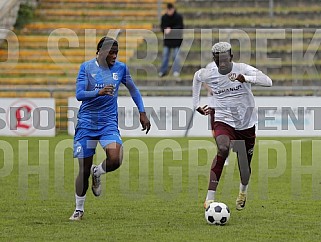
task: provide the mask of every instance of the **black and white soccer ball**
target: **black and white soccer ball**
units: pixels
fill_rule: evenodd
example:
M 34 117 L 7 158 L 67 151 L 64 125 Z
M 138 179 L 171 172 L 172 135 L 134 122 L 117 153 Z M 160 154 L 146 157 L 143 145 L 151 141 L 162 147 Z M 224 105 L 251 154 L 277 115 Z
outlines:
M 230 217 L 230 211 L 227 205 L 223 203 L 218 202 L 214 202 L 209 205 L 209 206 L 205 211 L 205 218 L 207 222 L 208 223 L 212 225 L 224 225 L 229 221 Z

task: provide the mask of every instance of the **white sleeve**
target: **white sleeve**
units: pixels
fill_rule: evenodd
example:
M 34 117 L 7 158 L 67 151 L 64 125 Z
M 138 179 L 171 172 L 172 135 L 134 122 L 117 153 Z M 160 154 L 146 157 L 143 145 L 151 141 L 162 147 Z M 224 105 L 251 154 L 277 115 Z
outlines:
M 252 84 L 261 86 L 270 87 L 272 86 L 272 80 L 266 75 L 261 71 L 249 65 L 246 65 L 244 77 L 246 81 L 247 82 L 252 83 Z
M 201 69 L 194 74 L 193 83 L 192 95 L 193 97 L 193 107 L 195 108 L 199 107 L 200 101 L 200 92 L 202 85 L 202 81 L 200 77 L 200 75 Z

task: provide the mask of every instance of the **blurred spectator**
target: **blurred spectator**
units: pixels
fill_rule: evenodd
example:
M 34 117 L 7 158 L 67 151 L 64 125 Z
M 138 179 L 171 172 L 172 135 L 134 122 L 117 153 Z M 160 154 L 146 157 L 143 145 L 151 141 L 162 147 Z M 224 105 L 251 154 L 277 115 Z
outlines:
M 163 37 L 164 39 L 163 43 L 162 64 L 160 69 L 159 76 L 161 77 L 165 76 L 168 72 L 168 66 L 171 50 L 173 50 L 173 74 L 175 77 L 179 77 L 181 68 L 180 61 L 180 48 L 183 38 L 183 28 L 184 28 L 182 15 L 178 13 L 172 3 L 167 3 L 167 9 L 166 13 L 162 16 L 161 21 L 161 29 L 163 33 Z

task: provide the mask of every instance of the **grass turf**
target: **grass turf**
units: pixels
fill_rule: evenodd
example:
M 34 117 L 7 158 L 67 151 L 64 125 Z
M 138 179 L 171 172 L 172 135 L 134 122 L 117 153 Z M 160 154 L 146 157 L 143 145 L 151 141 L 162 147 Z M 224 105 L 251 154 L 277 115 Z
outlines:
M 124 161 L 120 169 L 103 177 L 103 195 L 96 199 L 88 188 L 84 219 L 79 222 L 69 222 L 68 219 L 74 208 L 74 178 L 78 168 L 72 157 L 72 136 L 59 135 L 54 138 L 18 138 L 0 137 L 0 182 L 1 186 L 0 213 L 0 221 L 1 241 L 83 241 L 92 239 L 114 241 L 279 241 L 319 241 L 321 218 L 318 212 L 321 204 L 321 167 L 318 161 L 320 154 L 320 140 L 280 138 L 258 138 L 252 168 L 252 175 L 246 207 L 244 211 L 236 211 L 234 203 L 238 192 L 239 180 L 235 154 L 231 152 L 229 165 L 225 167 L 218 190 L 217 200 L 225 203 L 231 208 L 231 218 L 226 226 L 212 226 L 207 224 L 204 218 L 203 202 L 206 194 L 209 168 L 215 151 L 215 146 L 212 138 L 172 138 L 168 139 L 150 138 L 124 138 Z M 96 153 L 97 163 L 105 157 L 100 146 Z M 27 173 L 32 172 L 37 173 L 40 169 L 42 175 Z

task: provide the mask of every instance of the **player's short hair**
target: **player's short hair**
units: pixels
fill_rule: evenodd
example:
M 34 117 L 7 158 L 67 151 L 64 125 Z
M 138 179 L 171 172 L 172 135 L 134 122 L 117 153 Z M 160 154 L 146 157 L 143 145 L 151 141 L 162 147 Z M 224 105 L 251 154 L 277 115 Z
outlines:
M 221 53 L 230 52 L 231 54 L 231 44 L 227 42 L 217 42 L 219 43 L 215 43 L 212 48 L 212 52 L 213 54 L 217 54 Z
M 173 9 L 174 7 L 175 6 L 171 3 L 167 3 L 167 9 Z
M 110 43 L 112 47 L 113 46 L 115 45 L 118 46 L 118 44 L 117 40 L 114 39 L 110 37 L 104 36 L 106 37 L 100 38 L 102 39 L 98 42 L 97 46 L 97 50 L 96 54 L 98 54 L 99 50 L 101 49 L 104 43 Z

